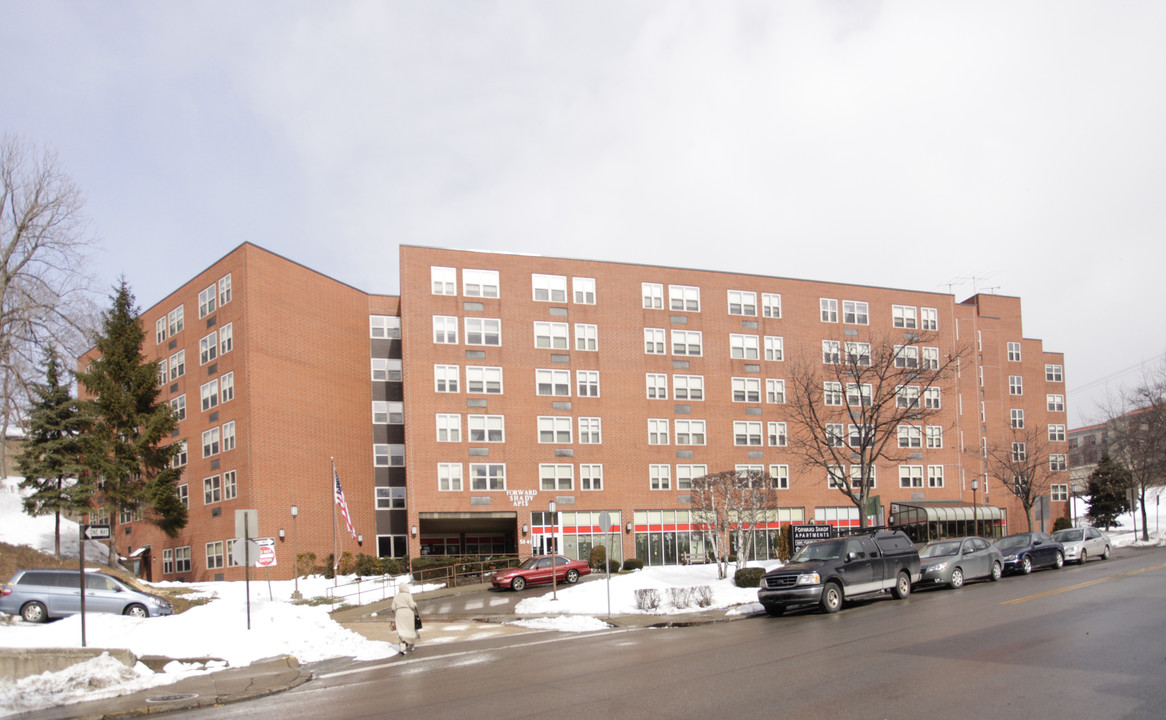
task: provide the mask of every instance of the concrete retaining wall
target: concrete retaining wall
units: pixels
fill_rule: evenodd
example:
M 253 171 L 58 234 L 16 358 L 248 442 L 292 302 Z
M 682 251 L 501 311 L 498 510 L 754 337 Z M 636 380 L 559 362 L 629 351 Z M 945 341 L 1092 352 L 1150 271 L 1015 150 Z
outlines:
M 136 655 L 125 649 L 74 648 L 0 648 L 0 677 L 21 678 L 46 672 L 56 672 L 106 653 L 129 667 L 133 667 L 137 661 Z

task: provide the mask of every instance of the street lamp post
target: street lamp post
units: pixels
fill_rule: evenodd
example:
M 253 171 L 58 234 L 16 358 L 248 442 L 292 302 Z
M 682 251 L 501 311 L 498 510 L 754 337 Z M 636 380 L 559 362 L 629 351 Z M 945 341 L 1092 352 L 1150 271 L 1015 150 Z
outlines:
M 298 600 L 302 597 L 298 589 L 298 555 L 296 546 L 297 542 L 297 537 L 296 526 L 298 515 L 298 506 L 293 504 L 290 509 L 293 520 L 293 563 L 294 585 L 293 599 Z
M 552 537 L 552 551 L 551 555 L 552 567 L 552 576 L 553 600 L 557 602 L 557 551 L 556 532 L 557 523 L 556 504 L 553 500 L 549 502 L 549 511 L 551 515 Z
M 971 486 L 973 494 L 973 509 L 974 531 L 974 535 L 979 535 L 978 524 L 978 514 L 976 500 L 976 495 L 978 488 L 978 479 L 972 479 Z

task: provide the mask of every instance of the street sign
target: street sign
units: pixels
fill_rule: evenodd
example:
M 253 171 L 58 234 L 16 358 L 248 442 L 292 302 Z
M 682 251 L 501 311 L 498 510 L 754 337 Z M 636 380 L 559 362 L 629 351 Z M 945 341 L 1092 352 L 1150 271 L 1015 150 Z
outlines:
M 260 555 L 260 547 L 258 543 L 255 539 L 251 539 L 245 544 L 241 538 L 236 538 L 231 553 L 232 560 L 237 566 L 246 566 L 249 558 L 251 567 L 257 565 Z M 245 548 L 249 547 L 249 551 Z
M 835 537 L 835 529 L 832 525 L 826 524 L 812 524 L 808 525 L 792 525 L 792 541 L 793 547 L 792 549 L 795 553 L 805 545 L 816 540 L 827 539 Z
M 255 541 L 258 546 L 259 551 L 258 558 L 255 562 L 255 566 L 267 568 L 273 567 L 277 565 L 277 559 L 275 549 L 275 538 L 260 538 Z
M 107 539 L 111 538 L 111 526 L 107 524 L 102 525 L 82 525 L 82 532 L 84 539 L 90 540 Z

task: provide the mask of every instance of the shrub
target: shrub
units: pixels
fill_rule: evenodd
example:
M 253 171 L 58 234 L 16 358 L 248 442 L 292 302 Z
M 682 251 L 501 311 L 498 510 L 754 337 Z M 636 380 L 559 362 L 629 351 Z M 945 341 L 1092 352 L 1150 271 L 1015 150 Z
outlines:
M 1055 520 L 1053 527 L 1054 532 L 1059 530 L 1072 528 L 1072 522 L 1069 518 L 1065 517 L 1060 517 Z
M 611 559 L 608 562 L 608 571 L 611 573 L 616 573 L 620 571 L 621 567 L 621 563 L 619 560 Z
M 676 608 L 681 609 L 689 607 L 693 603 L 694 588 L 674 588 L 668 588 L 669 603 Z
M 710 586 L 704 585 L 693 588 L 694 591 L 695 601 L 698 607 L 705 608 L 711 606 L 713 598 L 713 593 Z
M 353 564 L 354 572 L 359 576 L 372 576 L 381 574 L 381 565 L 378 559 L 365 554 L 361 552 L 356 558 Z
M 649 588 L 643 588 L 635 590 L 636 607 L 640 610 L 654 610 L 658 608 L 660 604 L 660 595 L 657 589 Z
M 317 565 L 317 555 L 312 552 L 302 552 L 297 554 L 296 565 L 296 570 L 297 576 L 305 576 L 311 574 L 322 574 L 322 568 Z
M 408 561 L 402 558 L 383 557 L 379 559 L 379 574 L 396 576 L 408 574 L 409 570 Z
M 628 571 L 643 569 L 643 561 L 637 558 L 633 558 L 626 560 L 623 564 L 623 570 Z
M 757 568 L 749 567 L 737 570 L 734 576 L 734 583 L 739 587 L 759 587 L 761 578 L 765 575 L 765 568 Z
M 593 570 L 598 570 L 603 568 L 606 563 L 606 546 L 599 545 L 592 547 L 589 557 L 589 567 Z

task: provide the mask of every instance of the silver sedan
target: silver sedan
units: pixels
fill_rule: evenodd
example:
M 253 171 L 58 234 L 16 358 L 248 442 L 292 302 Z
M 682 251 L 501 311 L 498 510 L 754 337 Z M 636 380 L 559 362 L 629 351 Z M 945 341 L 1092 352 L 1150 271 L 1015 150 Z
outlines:
M 1111 545 L 1107 536 L 1095 528 L 1090 527 L 1059 530 L 1053 533 L 1053 539 L 1061 543 L 1064 548 L 1064 558 L 1066 562 L 1075 562 L 1083 565 L 1090 556 L 1107 560 L 1111 553 Z
M 952 538 L 930 542 L 920 550 L 921 568 L 921 578 L 916 587 L 943 586 L 961 588 L 966 580 L 989 577 L 992 581 L 1000 580 L 1003 568 L 1003 556 L 997 548 L 981 536 L 970 537 Z

